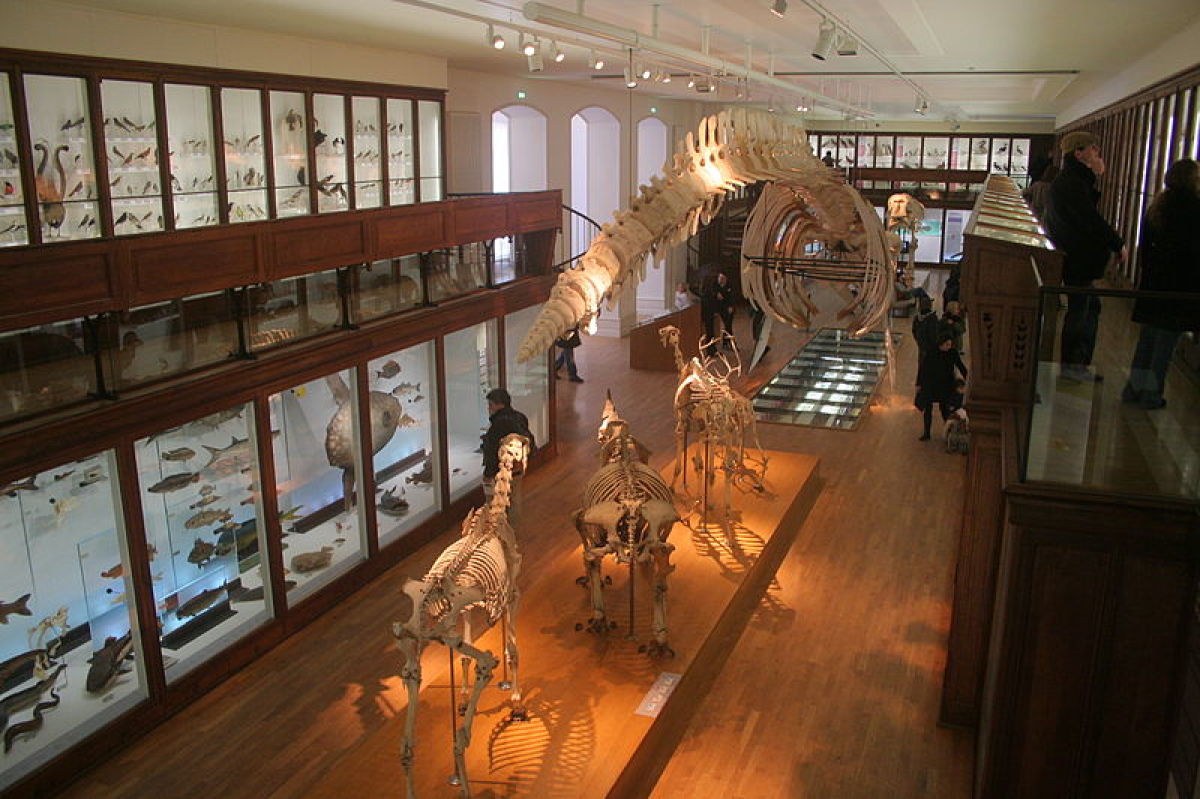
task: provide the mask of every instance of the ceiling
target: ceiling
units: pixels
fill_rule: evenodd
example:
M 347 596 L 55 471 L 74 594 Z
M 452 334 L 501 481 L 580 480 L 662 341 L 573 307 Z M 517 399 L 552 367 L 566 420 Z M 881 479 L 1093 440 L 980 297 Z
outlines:
M 790 107 L 815 96 L 814 117 L 845 118 L 847 111 L 882 120 L 916 120 L 917 95 L 923 92 L 930 106 L 925 118 L 970 121 L 1045 120 L 1200 17 L 1200 3 L 1191 0 L 1008 0 L 1004 4 L 965 0 L 788 0 L 783 18 L 770 13 L 770 0 L 548 0 L 543 4 L 637 33 L 670 51 L 686 50 L 699 56 L 707 27 L 709 59 L 724 62 L 726 76 L 714 94 L 700 95 L 685 86 L 689 73 L 705 72 L 694 59 L 640 48 L 633 59 L 674 75 L 670 84 L 643 81 L 636 91 L 671 97 L 727 103 L 736 101 L 737 77 L 748 65 L 761 78 L 748 83 L 748 102 Z M 524 75 L 532 79 L 600 82 L 613 88 L 625 85 L 621 67 L 629 58 L 627 49 L 613 39 L 552 27 L 527 20 L 522 0 L 71 0 L 72 4 L 213 24 L 232 25 L 446 57 L 451 68 Z M 822 8 L 860 37 L 859 54 L 817 60 L 810 56 L 823 15 L 812 7 Z M 517 31 L 540 32 L 544 69 L 533 76 L 516 47 Z M 507 40 L 507 49 L 497 52 L 485 41 L 488 19 Z M 587 63 L 593 47 L 609 61 L 598 73 Z M 562 64 L 552 60 L 551 39 L 566 53 Z

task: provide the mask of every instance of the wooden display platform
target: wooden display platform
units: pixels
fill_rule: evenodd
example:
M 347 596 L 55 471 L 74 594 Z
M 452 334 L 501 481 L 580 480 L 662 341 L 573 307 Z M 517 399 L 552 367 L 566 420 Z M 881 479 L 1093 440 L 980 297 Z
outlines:
M 628 638 L 628 569 L 606 560 L 602 569 L 614 581 L 605 590 L 607 614 L 618 626 L 603 636 L 574 629 L 591 615 L 588 591 L 575 582 L 585 572 L 578 546 L 552 563 L 530 585 L 525 577 L 517 621 L 521 681 L 530 720 L 509 722 L 508 692 L 496 688 L 501 670 L 481 698 L 466 762 L 473 796 L 631 797 L 647 795 L 747 624 L 820 491 L 816 457 L 771 451 L 766 483 L 769 496 L 756 497 L 734 492 L 742 519 L 734 525 L 740 552 L 730 548 L 722 531 L 713 525 L 694 530 L 678 522 L 672 532 L 674 571 L 668 581 L 668 624 L 675 657 L 653 660 L 637 648 L 650 640 L 651 589 L 643 573 L 636 576 L 635 639 Z M 398 671 L 374 697 L 392 717 L 383 730 L 350 747 L 305 795 L 309 797 L 404 796 L 404 772 L 399 758 L 407 700 Z M 415 760 L 419 797 L 454 797 L 459 792 L 446 781 L 453 772 L 448 653 L 436 643 L 424 652 Z M 655 719 L 634 713 L 662 672 L 683 675 Z M 483 636 L 479 645 L 495 653 L 501 652 L 498 628 Z M 577 536 L 565 523 L 561 520 L 523 519 L 522 524 L 548 523 L 563 526 L 563 535 Z M 381 792 L 390 772 L 394 789 Z M 662 473 L 670 480 L 670 465 Z

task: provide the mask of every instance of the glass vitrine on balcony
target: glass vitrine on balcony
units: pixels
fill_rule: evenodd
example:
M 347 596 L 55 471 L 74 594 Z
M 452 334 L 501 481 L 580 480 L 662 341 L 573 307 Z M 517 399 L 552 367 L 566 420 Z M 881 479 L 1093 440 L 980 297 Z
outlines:
M 403 205 L 415 202 L 415 182 L 413 151 L 413 104 L 411 100 L 388 99 L 386 107 L 387 118 L 386 147 L 388 163 L 388 196 L 390 205 Z
M 100 82 L 102 106 L 104 115 L 104 140 L 114 231 L 117 236 L 164 230 L 163 210 L 157 138 L 157 124 L 152 85 L 148 83 L 105 79 Z
M 444 178 L 442 171 L 441 130 L 442 130 L 441 103 L 433 101 L 418 101 L 418 112 L 420 123 L 420 201 L 427 202 L 441 200 L 444 196 Z
M 359 209 L 376 208 L 381 205 L 382 193 L 381 165 L 385 157 L 381 126 L 380 99 L 371 97 L 353 97 L 352 102 L 353 132 L 352 141 L 355 205 Z
M 64 406 L 84 400 L 96 389 L 94 362 L 87 349 L 82 321 L 73 320 L 0 333 L 0 421 Z
M 245 290 L 249 322 L 249 348 L 255 352 L 293 340 L 306 338 L 334 329 L 341 320 L 341 306 L 336 269 L 250 286 Z
M 28 221 L 24 210 L 24 192 L 19 167 L 18 146 L 13 111 L 11 90 L 8 73 L 0 73 L 0 247 L 24 245 L 29 241 Z
M 176 230 L 217 224 L 219 220 L 216 179 L 215 144 L 213 132 L 211 90 L 206 86 L 175 84 L 165 84 L 164 89 L 169 150 L 169 190 L 173 201 Z
M 304 94 L 299 92 L 271 91 L 270 96 L 270 114 L 272 129 L 276 215 L 281 218 L 312 213 L 308 187 L 309 181 L 307 159 L 307 129 Z
M 261 91 L 253 89 L 222 89 L 221 96 L 228 220 L 232 223 L 249 222 L 267 218 L 266 168 L 264 152 Z
M 319 212 L 341 211 L 349 209 L 349 180 L 346 120 L 346 97 L 339 95 L 313 94 L 314 122 L 313 140 L 315 149 L 317 199 Z
M 354 285 L 353 310 L 355 322 L 362 322 L 415 307 L 423 301 L 420 255 L 408 255 L 397 258 L 386 259 L 354 267 L 353 280 Z
M 23 77 L 34 160 L 35 178 L 42 242 L 95 238 L 100 235 L 99 209 L 86 81 L 82 78 L 53 75 L 27 74 Z M 123 175 L 116 186 L 109 186 L 114 192 L 122 189 Z

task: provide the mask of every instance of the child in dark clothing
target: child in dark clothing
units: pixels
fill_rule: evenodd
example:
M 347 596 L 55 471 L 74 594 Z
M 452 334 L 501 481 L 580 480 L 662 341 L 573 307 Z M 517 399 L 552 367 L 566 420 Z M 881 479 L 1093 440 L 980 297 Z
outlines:
M 923 432 L 919 440 L 929 441 L 932 421 L 932 405 L 938 403 L 943 420 L 949 420 L 961 402 L 961 395 L 956 390 L 955 368 L 965 380 L 968 371 L 955 347 L 952 334 L 944 331 L 939 334 L 938 347 L 921 361 L 918 369 L 915 404 L 923 414 Z
M 940 321 L 939 332 L 947 332 L 952 335 L 955 350 L 962 353 L 962 341 L 966 328 L 959 301 L 949 301 Z

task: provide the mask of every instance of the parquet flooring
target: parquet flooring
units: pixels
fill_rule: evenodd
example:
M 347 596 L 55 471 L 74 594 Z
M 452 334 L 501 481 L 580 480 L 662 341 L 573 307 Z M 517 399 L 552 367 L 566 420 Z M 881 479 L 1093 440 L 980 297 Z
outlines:
M 965 459 L 918 440 L 920 418 L 910 405 L 915 356 L 906 335 L 898 350 L 895 389 L 885 376 L 876 405 L 855 433 L 762 424 L 764 447 L 819 455 L 824 488 L 777 577 L 659 782 L 658 797 L 944 797 L 969 797 L 972 736 L 936 727 Z M 390 741 L 405 705 L 389 628 L 402 578 L 420 573 L 457 530 L 453 529 L 108 761 L 99 764 L 64 794 L 69 797 L 308 797 L 358 749 L 396 747 L 398 757 L 379 773 L 358 770 L 341 795 L 401 796 L 398 741 Z M 607 388 L 652 451 L 656 469 L 670 461 L 672 373 L 629 371 L 625 341 L 588 339 L 577 355 L 584 384 L 558 383 L 560 456 L 525 479 L 525 525 L 523 574 L 535 576 L 579 545 L 564 517 L 594 466 L 594 430 Z M 787 362 L 803 335 L 776 328 L 766 361 L 745 381 L 747 388 L 762 382 Z M 579 771 L 578 760 L 605 756 L 574 745 L 588 730 L 573 730 L 548 748 L 562 755 L 558 768 Z M 522 795 L 563 795 L 553 772 L 543 768 Z M 526 673 L 524 680 L 532 691 L 539 677 Z

